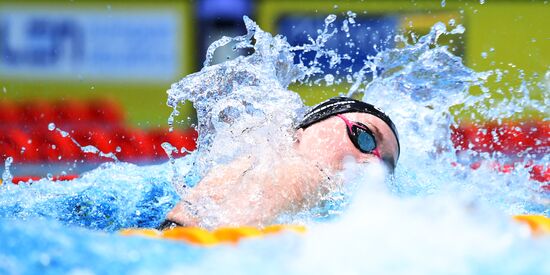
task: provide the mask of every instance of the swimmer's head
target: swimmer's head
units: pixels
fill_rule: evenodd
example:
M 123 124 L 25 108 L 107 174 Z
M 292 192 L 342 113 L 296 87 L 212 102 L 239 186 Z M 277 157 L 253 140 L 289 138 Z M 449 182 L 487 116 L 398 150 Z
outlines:
M 393 172 L 398 160 L 400 149 L 397 130 L 394 124 L 388 116 L 380 110 L 372 105 L 355 99 L 344 97 L 336 97 L 323 102 L 315 106 L 306 113 L 302 121 L 298 126 L 298 141 L 300 151 L 304 154 L 336 169 L 342 168 L 343 157 L 351 155 L 361 162 L 367 162 L 378 159 L 383 161 L 386 166 Z

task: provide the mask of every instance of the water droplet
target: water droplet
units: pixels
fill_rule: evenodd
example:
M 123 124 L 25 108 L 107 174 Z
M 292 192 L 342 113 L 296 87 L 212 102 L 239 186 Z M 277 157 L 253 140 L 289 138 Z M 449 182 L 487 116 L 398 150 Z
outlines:
M 3 89 L 3 93 L 7 93 L 7 90 L 5 86 L 4 85 L 2 91 Z
M 12 174 L 10 172 L 10 167 L 13 162 L 13 158 L 11 157 L 7 157 L 5 161 L 4 170 L 3 174 L 2 175 L 2 183 L 11 183 L 13 178 Z
M 333 7 L 334 9 L 338 9 L 340 7 L 338 5 L 334 5 Z
M 168 155 L 171 155 L 172 152 L 178 152 L 177 148 L 173 146 L 168 142 L 163 142 L 161 145 L 161 146 Z
M 121 152 L 121 147 L 119 146 L 118 145 L 115 149 L 115 150 L 117 153 Z
M 23 154 L 26 150 L 26 148 L 25 147 L 21 147 L 21 149 L 20 153 Z
M 334 81 L 334 76 L 331 74 L 326 74 L 324 78 L 327 85 L 329 86 L 333 85 Z
M 328 15 L 325 19 L 325 24 L 327 25 L 334 22 L 336 19 L 337 18 L 336 15 L 332 14 Z
M 349 35 L 348 31 L 349 33 L 348 21 L 346 20 L 344 20 L 342 26 L 341 30 L 344 31 L 347 35 L 348 37 Z
M 485 59 L 487 58 L 487 53 L 486 52 L 482 52 L 481 55 L 482 58 Z
M 52 122 L 48 124 L 48 130 L 51 131 L 55 130 L 56 126 L 53 122 Z
M 348 19 L 349 23 L 352 24 L 352 25 L 356 23 L 355 19 L 357 15 L 357 14 L 351 11 L 347 11 Z
M 47 179 L 51 181 L 52 179 L 53 181 L 53 175 L 51 173 L 47 173 L 46 178 L 47 176 Z
M 442 0 L 441 3 L 441 7 L 445 7 L 446 5 L 446 0 Z
M 56 149 L 56 145 L 54 144 L 52 145 L 51 146 L 52 149 Z
M 463 34 L 465 31 L 465 29 L 463 25 L 459 24 L 460 25 L 457 25 L 454 29 L 450 31 L 450 34 Z
M 480 0 L 479 3 L 483 5 L 485 2 L 485 0 Z
M 91 145 L 89 145 L 81 147 L 82 152 L 87 153 L 92 153 L 96 154 L 100 152 L 95 146 Z

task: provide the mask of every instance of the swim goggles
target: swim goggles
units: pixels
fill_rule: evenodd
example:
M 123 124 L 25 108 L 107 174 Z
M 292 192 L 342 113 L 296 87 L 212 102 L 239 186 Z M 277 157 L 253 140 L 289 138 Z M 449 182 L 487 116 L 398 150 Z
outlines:
M 379 158 L 381 158 L 380 152 L 379 152 L 374 134 L 367 126 L 359 122 L 353 122 L 349 120 L 341 114 L 337 114 L 336 117 L 338 117 L 344 121 L 347 127 L 347 132 L 348 136 L 356 148 L 363 153 L 369 154 L 373 154 Z

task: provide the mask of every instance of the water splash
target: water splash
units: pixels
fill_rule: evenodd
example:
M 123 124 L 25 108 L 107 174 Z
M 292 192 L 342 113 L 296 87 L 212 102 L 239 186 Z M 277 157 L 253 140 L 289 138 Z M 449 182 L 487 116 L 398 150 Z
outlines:
M 523 205 L 526 213 L 530 208 L 546 209 L 540 205 L 531 207 L 533 201 L 545 201 L 531 198 L 544 196 L 535 187 L 540 184 L 528 180 L 528 174 L 520 169 L 513 175 L 498 175 L 488 168 L 473 172 L 461 170 L 454 171 L 450 164 L 457 161 L 450 137 L 450 127 L 456 124 L 450 111 L 451 107 L 462 103 L 466 108 L 475 106 L 484 100 L 486 95 L 477 96 L 469 93 L 470 89 L 475 86 L 485 89 L 484 84 L 491 75 L 498 75 L 499 71 L 476 72 L 467 67 L 444 46 L 439 46 L 437 42 L 440 36 L 465 33 L 463 25 L 456 25 L 450 30 L 442 23 L 436 23 L 428 34 L 419 38 L 411 45 L 404 36 L 396 36 L 395 40 L 404 44 L 403 48 L 380 50 L 377 55 L 369 58 L 359 72 L 343 76 L 353 84 L 346 95 L 351 96 L 362 95 L 363 100 L 373 103 L 386 111 L 399 126 L 403 147 L 401 158 L 401 168 L 398 172 L 395 185 L 400 194 L 428 194 L 454 188 L 471 188 L 464 185 L 464 176 L 471 185 L 477 186 L 478 196 L 493 202 L 495 197 L 510 195 L 493 189 L 511 191 L 501 186 L 512 180 L 527 182 L 526 186 L 515 191 L 517 201 L 498 204 L 506 211 L 518 211 L 517 205 Z M 329 67 L 339 63 L 345 57 L 324 46 L 339 29 L 335 24 L 336 15 L 328 15 L 323 28 L 318 31 L 318 37 L 309 39 L 309 44 L 289 46 L 280 35 L 273 37 L 259 29 L 250 19 L 245 18 L 248 34 L 234 38 L 225 37 L 210 47 L 210 54 L 219 46 L 234 41 L 242 48 L 253 49 L 253 54 L 218 65 L 205 67 L 198 73 L 188 76 L 172 86 L 168 93 L 168 104 L 176 110 L 178 105 L 186 100 L 192 101 L 198 113 L 199 131 L 196 174 L 202 175 L 213 166 L 226 163 L 237 156 L 248 153 L 261 154 L 267 136 L 273 137 L 271 144 L 288 143 L 293 122 L 299 118 L 303 109 L 300 101 L 293 92 L 286 89 L 290 82 L 317 83 L 318 79 L 324 79 L 327 84 L 338 83 L 339 77 L 329 74 L 323 74 L 323 66 L 317 59 L 324 55 L 330 60 Z M 300 58 L 297 64 L 292 61 L 297 52 L 311 51 L 316 53 L 316 58 L 307 65 Z M 544 110 L 548 104 L 535 104 L 524 88 L 522 106 L 539 106 Z M 353 22 L 354 14 L 348 14 L 348 18 L 340 29 L 349 33 L 346 23 Z M 425 171 L 413 171 L 419 163 L 431 163 Z M 501 105 L 499 109 L 517 112 L 524 109 Z M 493 179 L 489 184 L 481 181 L 486 173 Z M 256 135 L 249 129 L 264 129 Z M 279 121 L 268 118 L 275 116 L 284 117 Z M 503 117 L 504 112 L 487 117 Z M 437 175 L 442 180 L 434 180 L 432 175 Z M 205 64 L 209 64 L 208 55 Z
M 290 139 L 288 131 L 280 131 L 280 127 L 270 127 L 270 125 L 285 126 L 289 130 L 294 123 L 296 110 L 303 106 L 298 95 L 286 89 L 289 84 L 305 76 L 299 65 L 293 64 L 293 55 L 290 51 L 290 47 L 281 36 L 273 36 L 260 30 L 254 22 L 245 17 L 245 23 L 248 34 L 231 39 L 223 38 L 212 45 L 225 45 L 231 41 L 237 41 L 237 48 L 249 48 L 255 51 L 249 56 L 242 56 L 218 65 L 204 67 L 200 72 L 188 76 L 172 86 L 168 93 L 168 105 L 175 109 L 170 118 L 172 122 L 177 113 L 178 104 L 190 100 L 197 111 L 198 122 L 197 129 L 199 135 L 197 141 L 197 168 L 196 172 L 201 175 L 215 164 L 222 164 L 240 154 L 256 142 L 265 143 L 260 141 L 269 135 L 272 140 Z M 227 146 L 241 143 L 239 132 L 259 133 L 257 138 L 252 138 L 243 146 Z M 264 91 L 269 86 L 269 92 L 265 93 L 259 91 Z M 209 63 L 208 56 L 205 64 Z
M 163 142 L 161 145 L 166 154 L 169 158 L 169 162 L 172 172 L 172 178 L 171 182 L 174 183 L 178 183 L 174 185 L 176 189 L 180 195 L 184 196 L 186 192 L 188 187 L 182 179 L 184 177 L 179 177 L 180 173 L 178 172 L 178 168 L 175 163 L 175 158 L 171 154 L 178 153 L 178 149 L 172 145 L 168 142 Z M 186 150 L 183 146 L 182 149 L 182 153 L 184 152 L 191 153 L 188 151 L 183 151 Z
M 496 270 L 500 273 L 548 273 L 548 238 L 530 239 L 524 228 L 511 224 L 508 214 L 535 213 L 549 215 L 550 198 L 540 191 L 540 183 L 529 180 L 528 170 L 519 167 L 511 174 L 502 174 L 485 165 L 476 170 L 450 164 L 457 159 L 451 147 L 448 129 L 455 122 L 448 108 L 458 103 L 474 107 L 486 97 L 468 94 L 470 87 L 482 87 L 487 78 L 499 72 L 476 72 L 464 66 L 461 60 L 436 42 L 440 36 L 464 32 L 462 25 L 448 31 L 443 23 L 436 24 L 429 34 L 409 45 L 403 36 L 395 37 L 405 45 L 399 49 L 382 49 L 366 61 L 362 70 L 342 76 L 353 85 L 347 95 L 356 95 L 383 108 L 398 125 L 403 145 L 401 158 L 394 179 L 383 179 L 378 168 L 351 164 L 340 174 L 350 190 L 335 190 L 324 200 L 326 204 L 303 215 L 329 217 L 331 221 L 321 224 L 309 223 L 310 233 L 300 240 L 282 236 L 272 239 L 244 243 L 240 246 L 215 249 L 190 261 L 178 262 L 177 258 L 190 259 L 186 249 L 173 249 L 172 244 L 159 244 L 158 250 L 151 252 L 151 242 L 110 236 L 108 241 L 91 233 L 78 233 L 68 225 L 111 231 L 126 227 L 155 227 L 179 198 L 173 185 L 193 185 L 212 167 L 230 162 L 238 155 L 279 153 L 292 142 L 292 129 L 305 110 L 300 98 L 286 87 L 295 81 L 309 84 L 328 79 L 318 58 L 327 57 L 331 67 L 346 57 L 324 46 L 337 31 L 350 32 L 349 28 L 335 25 L 335 16 L 329 16 L 315 38 L 305 45 L 289 45 L 283 36 L 266 34 L 250 19 L 244 18 L 248 34 L 235 38 L 223 38 L 209 49 L 204 68 L 174 84 L 168 91 L 168 105 L 174 109 L 168 123 L 174 123 L 180 103 L 192 101 L 198 113 L 198 149 L 193 153 L 164 165 L 144 167 L 121 163 L 109 163 L 67 184 L 56 184 L 45 179 L 8 190 L 2 185 L 0 192 L 0 234 L 11 234 L 20 240 L 53 240 L 62 244 L 44 244 L 48 255 L 57 255 L 53 247 L 75 255 L 73 243 L 82 246 L 76 260 L 86 263 L 91 256 L 94 266 L 126 267 L 128 260 L 117 255 L 134 255 L 134 264 L 148 270 L 158 270 L 159 266 L 151 265 L 150 258 L 175 257 L 161 268 L 166 271 L 197 271 L 259 273 L 269 270 L 308 273 L 380 273 L 390 268 L 397 273 L 442 273 L 452 270 L 462 273 L 486 273 Z M 238 49 L 249 49 L 251 54 L 217 65 L 208 65 L 216 47 L 235 41 Z M 6 258 L 15 251 L 38 251 L 36 241 L 18 247 L 0 245 L 0 256 Z M 519 108 L 502 105 L 505 111 L 493 114 L 497 117 L 522 110 L 521 106 L 528 106 L 529 84 L 521 92 L 525 101 Z M 39 218 L 57 220 L 65 226 L 54 225 L 37 232 L 34 220 Z M 315 52 L 316 59 L 309 63 L 294 59 L 301 50 Z M 40 260 L 19 257 L 13 261 L 15 266 L 27 266 Z M 8 226 L 13 218 L 28 219 L 29 223 L 17 222 L 15 232 Z M 64 272 L 75 266 L 60 260 Z M 355 15 L 348 14 L 347 24 L 353 24 Z M 548 101 L 545 97 L 540 111 L 547 110 Z M 338 83 L 340 76 L 334 75 L 329 80 Z M 174 179 L 175 171 L 186 178 Z M 175 149 L 165 145 L 169 153 Z
M 70 135 L 68 132 L 64 131 L 59 128 L 58 128 L 53 122 L 48 124 L 48 130 L 51 131 L 56 131 L 64 138 L 69 138 L 83 153 L 88 154 L 94 154 L 100 157 L 103 157 L 111 159 L 116 162 L 120 162 L 119 161 L 114 152 L 110 152 L 106 153 L 102 151 L 96 147 L 92 145 L 89 145 L 83 146 L 77 141 L 72 137 Z M 120 152 L 120 147 L 117 147 L 115 151 Z
M 11 219 L 26 220 L 32 228 L 32 223 L 37 220 L 44 219 L 56 220 L 67 226 L 79 226 L 96 230 L 115 231 L 122 228 L 135 227 L 155 227 L 163 220 L 165 215 L 175 204 L 179 198 L 170 183 L 170 178 L 164 165 L 142 167 L 131 164 L 110 162 L 102 164 L 99 168 L 83 174 L 77 179 L 67 182 L 53 182 L 50 177 L 27 183 L 21 182 L 16 186 L 0 185 L 0 223 L 7 222 Z M 182 173 L 188 171 L 190 164 L 182 160 L 175 163 Z
M 451 117 L 448 109 L 454 105 L 465 102 L 478 100 L 467 93 L 472 86 L 483 84 L 491 72 L 477 73 L 464 66 L 461 59 L 449 52 L 447 48 L 442 46 L 437 46 L 437 41 L 440 36 L 449 34 L 462 33 L 464 29 L 460 25 L 448 32 L 444 23 L 436 23 L 428 34 L 422 37 L 414 44 L 408 44 L 405 38 L 397 35 L 396 39 L 404 43 L 404 48 L 386 50 L 379 53 L 365 64 L 348 95 L 363 94 L 363 99 L 374 104 L 389 113 L 393 120 L 399 125 L 401 135 L 404 140 L 404 158 L 408 155 L 407 151 L 441 150 L 441 146 L 449 151 L 451 147 L 449 133 L 444 131 L 450 127 Z M 370 73 L 373 81 L 365 81 L 365 73 Z M 435 143 L 439 143 L 437 147 L 433 147 Z

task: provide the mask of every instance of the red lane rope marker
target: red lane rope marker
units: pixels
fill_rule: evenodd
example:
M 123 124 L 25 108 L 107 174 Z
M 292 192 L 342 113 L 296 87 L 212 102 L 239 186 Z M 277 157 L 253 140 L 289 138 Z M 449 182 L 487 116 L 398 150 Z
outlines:
M 529 169 L 530 179 L 540 182 L 545 183 L 547 182 L 550 183 L 550 166 L 540 165 L 532 165 L 528 164 L 524 166 L 524 167 Z M 489 166 L 495 170 L 505 174 L 510 173 L 514 170 L 514 164 L 503 164 L 496 162 L 488 162 Z M 474 170 L 479 169 L 485 162 L 480 161 L 472 163 L 468 166 Z M 543 186 L 543 189 L 550 191 L 550 184 L 546 185 L 548 186 Z M 453 166 L 461 165 L 457 163 L 452 163 Z
M 542 155 L 550 153 L 550 123 L 545 121 L 511 121 L 498 124 L 495 122 L 488 122 L 480 124 L 463 124 L 456 127 L 451 127 L 451 139 L 456 149 L 461 150 L 469 149 L 479 152 L 492 152 L 497 151 L 506 154 L 516 154 L 522 152 L 528 152 Z
M 12 182 L 14 184 L 18 184 L 21 182 L 37 181 L 43 178 L 44 177 L 34 176 L 17 176 L 13 177 Z M 51 179 L 54 181 L 65 181 L 72 180 L 78 178 L 78 175 L 57 175 L 59 176 L 55 176 Z

